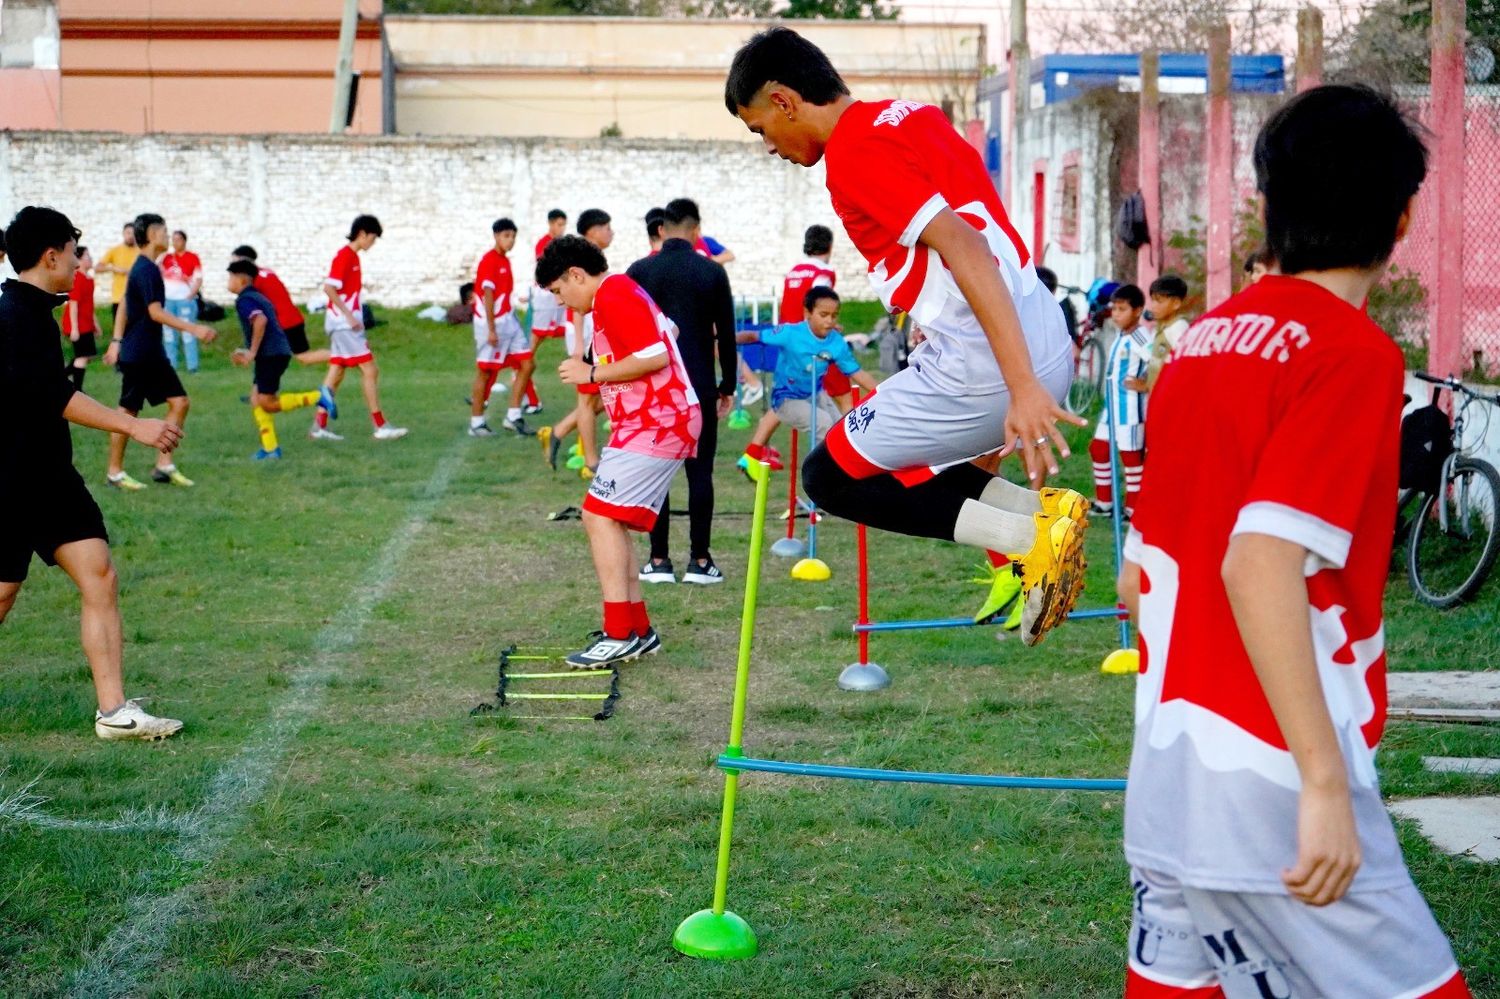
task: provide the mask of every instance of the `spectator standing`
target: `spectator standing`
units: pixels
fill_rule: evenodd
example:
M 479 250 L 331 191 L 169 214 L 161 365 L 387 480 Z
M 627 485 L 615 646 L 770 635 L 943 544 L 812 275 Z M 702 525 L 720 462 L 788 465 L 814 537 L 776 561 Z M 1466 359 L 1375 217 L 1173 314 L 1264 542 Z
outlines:
M 96 262 L 96 276 L 107 274 L 112 275 L 111 294 L 111 312 L 115 326 L 114 333 L 118 336 L 124 333 L 118 326 L 118 312 L 123 299 L 131 270 L 141 251 L 136 242 L 134 221 L 124 224 L 121 243 L 107 250 Z
M 196 323 L 199 314 L 198 297 L 203 278 L 202 264 L 197 255 L 187 250 L 187 235 L 180 228 L 172 233 L 172 250 L 163 256 L 160 262 L 165 288 L 167 311 L 188 323 Z M 163 329 L 164 347 L 169 361 L 175 370 L 178 366 L 178 340 L 182 340 L 182 354 L 189 374 L 199 371 L 199 348 L 197 339 L 171 327 Z

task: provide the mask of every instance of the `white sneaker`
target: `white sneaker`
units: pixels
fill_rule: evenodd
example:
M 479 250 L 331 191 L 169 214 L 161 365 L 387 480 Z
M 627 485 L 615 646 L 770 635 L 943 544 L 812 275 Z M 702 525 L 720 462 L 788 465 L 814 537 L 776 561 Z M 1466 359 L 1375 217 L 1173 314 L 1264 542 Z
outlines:
M 98 737 L 109 741 L 132 740 L 158 741 L 169 737 L 182 730 L 183 724 L 180 720 L 156 717 L 146 712 L 133 700 L 128 700 L 108 716 L 96 711 L 94 727 Z
M 740 403 L 744 406 L 750 406 L 761 400 L 764 395 L 764 386 L 759 379 L 745 381 Z
M 310 430 L 308 435 L 310 439 L 317 440 L 340 441 L 345 439 L 341 436 L 324 427 L 315 426 Z
M 373 438 L 377 440 L 393 440 L 402 438 L 408 434 L 408 429 L 387 424 L 377 429 L 373 432 Z
M 469 436 L 476 437 L 488 437 L 495 436 L 495 432 L 484 423 L 476 425 L 471 425 L 468 430 Z

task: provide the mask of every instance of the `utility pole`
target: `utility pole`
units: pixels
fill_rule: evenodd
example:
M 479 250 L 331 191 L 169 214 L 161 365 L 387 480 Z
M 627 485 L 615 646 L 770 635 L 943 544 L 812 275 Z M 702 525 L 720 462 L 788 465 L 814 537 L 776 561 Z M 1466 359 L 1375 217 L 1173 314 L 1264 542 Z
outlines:
M 1018 196 L 1017 179 L 1020 174 L 1019 145 L 1021 134 L 1021 122 L 1029 106 L 1030 90 L 1029 47 L 1027 39 L 1027 0 L 1011 0 L 1011 37 L 1009 59 L 1010 125 L 1004 152 L 1002 198 L 1010 209 L 1014 211 L 1014 197 Z
M 331 109 L 329 131 L 331 135 L 341 133 L 346 126 L 353 82 L 353 58 L 357 29 L 359 0 L 344 0 L 340 31 L 338 56 L 335 70 L 333 104 Z
M 1296 68 L 1296 89 L 1299 93 L 1321 85 L 1323 77 L 1324 49 L 1323 15 L 1321 9 L 1309 5 L 1299 9 L 1297 20 L 1298 50 Z

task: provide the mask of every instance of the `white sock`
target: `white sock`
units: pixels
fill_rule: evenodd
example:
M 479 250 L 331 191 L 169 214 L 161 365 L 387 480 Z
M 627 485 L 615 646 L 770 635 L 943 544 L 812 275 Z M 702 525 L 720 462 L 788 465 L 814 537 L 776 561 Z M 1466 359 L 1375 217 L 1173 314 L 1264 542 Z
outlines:
M 1001 476 L 994 476 L 986 486 L 978 499 L 983 504 L 1008 512 L 1029 515 L 1042 512 L 1041 493 L 1013 483 Z
M 506 412 L 506 419 L 513 422 L 522 416 L 522 410 L 518 407 L 509 407 Z
M 1036 526 L 1032 516 L 1002 510 L 975 500 L 966 500 L 960 510 L 954 529 L 954 540 L 959 543 L 1007 554 L 1024 554 L 1031 550 L 1036 536 Z
M 470 416 L 470 424 L 471 428 L 477 428 L 485 424 L 485 418 L 483 415 L 479 416 Z

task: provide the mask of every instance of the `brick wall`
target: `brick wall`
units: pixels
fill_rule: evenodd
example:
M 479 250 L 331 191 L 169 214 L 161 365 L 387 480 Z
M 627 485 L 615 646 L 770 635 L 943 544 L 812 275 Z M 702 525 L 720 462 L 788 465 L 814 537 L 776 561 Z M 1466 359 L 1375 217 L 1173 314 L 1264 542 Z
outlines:
M 837 234 L 834 260 L 847 295 L 871 298 L 860 262 L 833 216 L 820 167 L 807 171 L 766 155 L 753 143 L 616 140 L 431 139 L 402 137 L 117 135 L 94 133 L 0 132 L 0 216 L 7 219 L 23 204 L 51 204 L 69 215 L 96 251 L 116 243 L 122 223 L 140 211 L 155 211 L 186 232 L 208 271 L 207 296 L 226 301 L 221 272 L 230 249 L 250 242 L 302 302 L 313 293 L 355 214 L 370 212 L 381 218 L 386 236 L 365 257 L 364 273 L 371 300 L 393 306 L 451 302 L 490 243 L 489 224 L 503 214 L 515 219 L 521 231 L 514 262 L 519 276 L 530 271 L 530 248 L 545 229 L 546 211 L 561 206 L 574 219 L 583 208 L 602 207 L 613 216 L 617 240 L 608 253 L 612 268 L 622 270 L 647 250 L 642 218 L 648 208 L 684 194 L 699 201 L 707 232 L 736 252 L 728 269 L 737 295 L 769 296 L 801 253 L 802 232 L 809 223 L 828 224 Z

